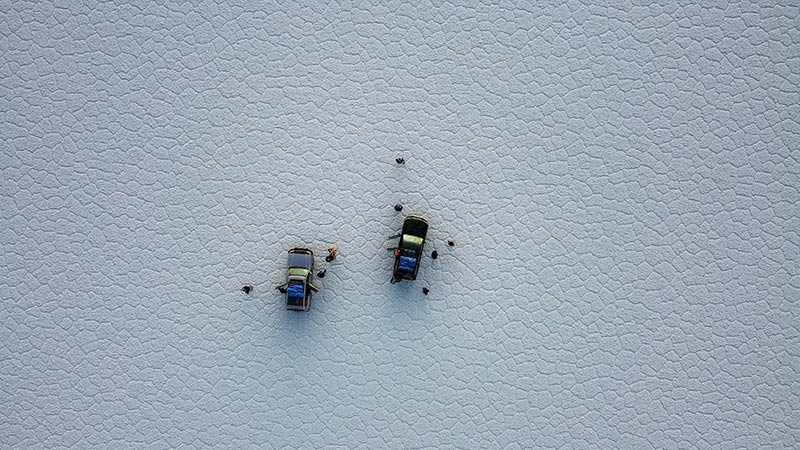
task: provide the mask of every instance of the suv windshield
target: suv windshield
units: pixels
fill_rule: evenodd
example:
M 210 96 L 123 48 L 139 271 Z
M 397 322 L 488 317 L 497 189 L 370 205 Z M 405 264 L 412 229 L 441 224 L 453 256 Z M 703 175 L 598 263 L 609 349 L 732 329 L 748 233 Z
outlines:
M 410 235 L 408 234 L 404 234 L 402 239 L 403 239 L 404 246 L 407 245 L 417 246 L 417 247 L 421 246 L 424 240 L 424 239 L 419 237 Z
M 309 274 L 309 270 L 308 269 L 293 267 L 288 269 L 288 275 L 291 276 L 296 276 L 305 277 Z

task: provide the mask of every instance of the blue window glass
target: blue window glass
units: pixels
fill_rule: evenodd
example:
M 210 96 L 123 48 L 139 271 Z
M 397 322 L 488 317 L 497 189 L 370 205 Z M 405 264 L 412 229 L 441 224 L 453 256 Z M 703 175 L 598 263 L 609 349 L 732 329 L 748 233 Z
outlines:
M 406 272 L 413 272 L 416 265 L 417 259 L 412 257 L 400 256 L 399 263 L 399 270 Z

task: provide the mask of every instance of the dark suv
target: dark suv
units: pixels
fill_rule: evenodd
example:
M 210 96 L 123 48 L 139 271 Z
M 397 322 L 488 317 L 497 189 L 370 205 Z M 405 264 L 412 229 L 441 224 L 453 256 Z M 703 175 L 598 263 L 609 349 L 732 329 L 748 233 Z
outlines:
M 318 292 L 319 288 L 313 284 L 313 272 L 314 260 L 313 251 L 303 248 L 295 248 L 288 251 L 288 259 L 287 282 L 279 288 L 286 293 L 286 308 L 289 310 L 306 311 L 309 309 L 312 292 Z
M 404 222 L 400 236 L 400 241 L 397 248 L 394 252 L 395 260 L 391 282 L 393 284 L 403 280 L 415 280 L 418 272 L 428 228 L 428 224 L 426 220 L 420 216 L 413 215 L 409 215 Z

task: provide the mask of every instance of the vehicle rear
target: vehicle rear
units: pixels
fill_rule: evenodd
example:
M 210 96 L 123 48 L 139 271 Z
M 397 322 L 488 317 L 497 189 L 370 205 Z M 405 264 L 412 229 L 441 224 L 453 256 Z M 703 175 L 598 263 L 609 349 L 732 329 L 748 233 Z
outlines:
M 305 279 L 294 279 L 290 278 L 289 282 L 286 288 L 286 310 L 307 311 L 309 306 L 309 300 L 310 294 L 307 289 Z

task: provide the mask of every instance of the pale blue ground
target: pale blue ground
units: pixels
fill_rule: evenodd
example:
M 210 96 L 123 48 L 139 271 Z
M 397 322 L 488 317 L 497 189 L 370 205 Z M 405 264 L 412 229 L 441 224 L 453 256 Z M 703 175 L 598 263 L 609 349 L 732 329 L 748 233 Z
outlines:
M 797 4 L 735 4 L 599 7 L 577 2 L 529 7 L 530 2 L 452 5 L 335 3 L 302 8 L 258 2 L 148 4 L 0 2 L 0 449 L 381 448 L 719 449 L 800 447 L 798 213 L 800 111 Z M 269 285 L 283 280 L 287 248 L 309 244 L 321 255 L 333 243 L 341 249 L 307 315 L 288 312 Z M 399 228 L 403 217 L 391 208 L 397 202 L 428 217 L 439 260 L 426 259 L 416 283 L 391 286 L 385 239 Z M 249 297 L 238 290 L 246 282 L 261 282 Z

